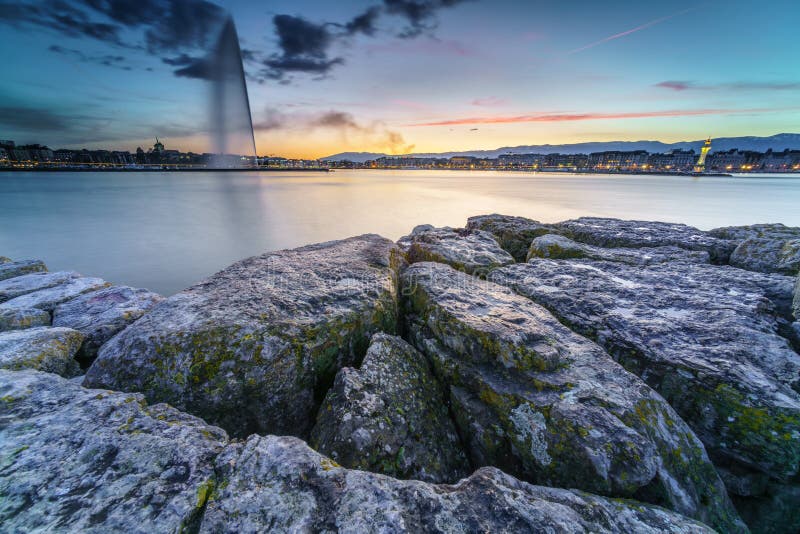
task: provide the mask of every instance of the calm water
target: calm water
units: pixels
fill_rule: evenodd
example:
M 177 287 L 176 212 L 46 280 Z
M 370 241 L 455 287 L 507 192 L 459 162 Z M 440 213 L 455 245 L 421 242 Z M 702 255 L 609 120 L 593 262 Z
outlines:
M 0 254 L 17 259 L 42 258 L 52 270 L 70 269 L 123 284 L 149 288 L 169 295 L 240 259 L 267 251 L 372 232 L 397 240 L 418 224 L 464 226 L 467 216 L 495 212 L 525 216 L 547 222 L 589 215 L 683 222 L 705 229 L 727 225 L 774 221 L 800 227 L 800 176 L 716 177 L 703 178 L 433 171 L 339 171 L 332 173 L 0 173 Z

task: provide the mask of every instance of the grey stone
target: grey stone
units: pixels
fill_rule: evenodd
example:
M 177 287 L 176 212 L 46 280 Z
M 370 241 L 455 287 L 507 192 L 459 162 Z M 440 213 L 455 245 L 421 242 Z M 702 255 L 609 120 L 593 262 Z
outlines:
M 136 289 L 124 286 L 115 286 L 84 294 L 58 306 L 53 313 L 53 326 L 62 326 L 72 328 L 85 334 L 86 338 L 77 356 L 83 361 L 90 361 L 95 358 L 100 347 L 111 338 L 127 326 L 143 316 L 146 312 L 163 299 L 160 295 L 144 289 Z
M 410 264 L 422 261 L 434 261 L 448 264 L 459 270 L 472 274 L 484 274 L 497 267 L 514 263 L 514 258 L 502 248 L 490 233 L 479 230 L 471 230 L 453 229 L 448 227 L 440 228 L 434 228 L 428 225 L 415 228 L 411 234 L 400 239 L 397 243 L 405 253 Z
M 4 302 L 19 296 L 60 285 L 74 280 L 81 277 L 79 273 L 72 271 L 60 271 L 51 273 L 47 272 L 32 273 L 0 281 L 0 302 Z
M 49 326 L 51 323 L 51 317 L 48 311 L 33 308 L 5 309 L 0 306 L 0 332 L 11 330 L 16 330 L 40 326 Z
M 800 274 L 795 283 L 793 295 L 793 302 L 792 306 L 793 314 L 796 319 L 800 320 Z
M 744 530 L 700 441 L 663 398 L 634 375 L 624 370 L 599 346 L 568 329 L 542 307 L 500 285 L 475 279 L 442 264 L 420 263 L 407 268 L 402 277 L 405 329 L 414 345 L 429 357 L 439 380 L 450 389 L 451 408 L 475 466 L 492 465 L 531 482 L 560 487 L 572 487 L 610 496 L 631 496 L 665 506 L 727 531 Z M 499 269 L 500 273 L 516 266 Z
M 467 220 L 466 230 L 482 230 L 493 234 L 502 248 L 508 252 L 519 262 L 525 261 L 531 242 L 537 237 L 554 232 L 552 225 L 545 224 L 526 218 L 496 214 L 471 217 Z
M 562 222 L 555 225 L 558 233 L 580 242 L 596 246 L 610 248 L 632 248 L 674 246 L 689 250 L 697 250 L 709 252 L 712 263 L 725 264 L 736 246 L 736 242 L 717 238 L 695 228 L 683 224 L 590 217 L 584 217 Z
M 790 239 L 795 239 L 800 237 L 800 228 L 796 227 L 788 227 L 780 223 L 763 223 L 751 225 L 723 227 L 710 230 L 708 234 L 714 237 L 741 242 L 748 239 L 753 238 Z
M 214 480 L 213 460 L 228 440 L 223 431 L 163 404 L 148 406 L 141 395 L 87 389 L 54 375 L 32 371 L 12 372 L 0 371 L 0 530 L 11 532 L 171 533 L 189 530 L 200 518 Z
M 43 262 L 39 260 L 23 260 L 14 262 L 7 258 L 3 258 L 8 261 L 0 262 L 0 281 L 32 273 L 47 271 L 47 268 Z
M 789 275 L 796 275 L 800 270 L 800 235 L 796 238 L 787 240 L 768 238 L 749 238 L 739 244 L 731 255 L 730 264 L 745 269 L 768 273 L 779 273 Z
M 54 286 L 23 294 L 0 304 L 0 309 L 16 309 L 35 308 L 52 312 L 58 305 L 85 293 L 108 287 L 109 283 L 99 278 L 85 277 L 76 277 Z
M 66 328 L 56 328 L 38 327 L 24 330 L 17 330 L 0 333 L 0 368 L 13 370 L 30 369 L 35 369 L 68 377 L 78 375 L 80 368 L 74 357 L 84 338 L 83 334 L 74 330 Z
M 583 258 L 618 262 L 635 265 L 648 265 L 669 262 L 679 262 L 710 263 L 710 258 L 708 252 L 687 250 L 679 247 L 671 246 L 640 248 L 603 248 L 577 242 L 563 236 L 555 234 L 549 234 L 533 239 L 526 259 L 535 258 L 568 259 Z
M 344 368 L 340 370 L 320 409 L 316 424 L 311 433 L 310 446 L 346 467 L 377 472 L 403 479 L 414 479 L 432 482 L 454 482 L 468 475 L 469 466 L 454 425 L 448 413 L 443 394 L 424 356 L 400 338 L 379 333 L 374 335 L 360 369 Z
M 800 397 L 797 392 L 800 375 L 800 357 L 778 333 L 778 320 L 765 288 L 781 287 L 790 292 L 791 278 L 731 268 L 697 264 L 665 264 L 642 268 L 607 262 L 538 260 L 497 270 L 491 278 L 547 307 L 575 330 L 595 339 L 626 367 L 661 393 L 702 439 L 713 458 L 769 474 L 785 482 L 796 476 L 800 467 Z
M 396 283 L 393 262 L 400 262 L 400 253 L 392 242 L 374 234 L 261 255 L 238 262 L 204 281 L 159 303 L 140 319 L 105 344 L 86 375 L 85 386 L 143 392 L 150 401 L 165 402 L 199 416 L 237 436 L 270 432 L 306 436 L 313 425 L 316 410 L 340 367 L 358 365 L 366 351 L 371 335 L 378 331 L 394 332 L 396 321 Z
M 517 480 L 493 468 L 484 468 L 455 485 L 434 485 L 419 481 L 405 481 L 367 472 L 344 469 L 312 450 L 295 437 L 251 436 L 247 441 L 228 447 L 217 459 L 220 486 L 209 501 L 200 528 L 200 533 L 283 532 L 339 532 L 345 534 L 368 532 L 396 533 L 403 532 L 496 532 L 519 533 L 542 532 L 611 534 L 620 532 L 693 534 L 714 532 L 704 525 L 664 509 L 631 501 L 612 500 L 573 490 L 538 487 Z

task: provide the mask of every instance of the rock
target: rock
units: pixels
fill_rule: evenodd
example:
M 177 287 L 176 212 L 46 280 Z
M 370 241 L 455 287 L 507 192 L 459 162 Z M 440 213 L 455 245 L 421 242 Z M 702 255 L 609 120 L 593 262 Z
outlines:
M 394 271 L 400 255 L 393 242 L 372 234 L 358 237 L 261 255 L 238 262 L 208 279 L 157 304 L 151 311 L 106 343 L 88 371 L 84 386 L 143 392 L 150 401 L 166 402 L 221 426 L 236 437 L 268 432 L 306 436 L 313 424 L 316 410 L 340 367 L 358 365 L 366 351 L 372 333 L 396 330 L 396 283 Z
M 629 496 L 669 507 L 726 531 L 744 530 L 700 441 L 672 408 L 642 381 L 623 369 L 601 347 L 566 328 L 542 307 L 504 287 L 472 278 L 441 264 L 421 263 L 409 267 L 402 276 L 405 329 L 416 347 L 428 356 L 440 381 L 450 389 L 451 408 L 475 466 L 492 465 L 533 483 L 577 488 L 609 496 Z M 501 273 L 520 265 L 498 269 Z
M 433 261 L 448 264 L 457 269 L 470 274 L 484 274 L 497 267 L 514 263 L 514 258 L 500 246 L 490 233 L 479 230 L 455 230 L 448 227 L 442 228 L 434 228 L 427 225 L 415 228 L 411 234 L 400 239 L 397 244 L 403 249 L 410 264 L 422 261 Z
M 743 226 L 732 226 L 713 229 L 708 232 L 709 235 L 722 239 L 740 242 L 752 238 L 793 239 L 800 237 L 800 228 L 796 227 L 788 227 L 779 223 L 768 223 Z
M 4 302 L 19 296 L 45 289 L 54 287 L 74 280 L 81 277 L 79 273 L 72 271 L 60 271 L 51 273 L 45 272 L 28 274 L 0 281 L 0 302 Z
M 469 468 L 454 425 L 449 416 L 443 395 L 425 357 L 400 338 L 379 333 L 374 335 L 360 369 L 344 368 L 340 370 L 320 409 L 316 425 L 311 433 L 310 445 L 346 467 L 382 473 L 398 478 L 422 480 L 432 482 L 454 482 L 468 475 Z
M 35 308 L 52 312 L 58 305 L 85 293 L 108 287 L 109 283 L 99 278 L 83 277 L 77 277 L 67 280 L 62 284 L 31 292 L 29 292 L 0 304 L 0 309 L 16 309 Z
M 781 484 L 772 483 L 767 486 L 763 492 L 753 497 L 743 498 L 734 497 L 734 501 L 743 518 L 754 533 L 779 533 L 796 534 L 800 525 L 800 485 L 789 486 Z
M 697 263 L 709 263 L 710 259 L 708 252 L 704 251 L 693 251 L 673 246 L 638 248 L 603 248 L 576 242 L 566 237 L 555 234 L 548 234 L 533 239 L 526 259 L 535 258 L 568 259 L 583 258 L 598 260 L 613 261 L 635 265 L 646 265 L 669 262 L 681 261 Z
M 94 360 L 100 347 L 112 337 L 145 314 L 148 310 L 164 298 L 159 295 L 144 289 L 136 289 L 124 286 L 115 286 L 84 294 L 58 306 L 53 313 L 53 326 L 69 327 L 82 332 L 86 337 L 78 355 L 79 360 L 86 362 Z
M 201 533 L 278 532 L 454 532 L 588 532 L 609 534 L 619 532 L 656 533 L 709 533 L 714 532 L 704 525 L 658 507 L 621 500 L 611 500 L 578 491 L 539 487 L 521 482 L 493 468 L 484 468 L 454 486 L 434 485 L 419 481 L 405 481 L 367 472 L 344 469 L 312 450 L 295 437 L 251 436 L 247 441 L 228 447 L 216 461 L 221 481 L 208 503 L 200 528 Z
M 545 224 L 526 218 L 495 214 L 470 217 L 466 226 L 466 230 L 482 230 L 493 234 L 502 248 L 508 252 L 519 262 L 525 261 L 531 242 L 537 237 L 553 232 L 552 225 Z
M 5 309 L 0 306 L 0 332 L 11 330 L 16 330 L 29 328 L 37 326 L 49 326 L 51 323 L 51 317 L 49 312 L 34 308 L 10 309 Z
M 555 224 L 556 233 L 560 233 L 576 241 L 605 248 L 633 248 L 674 246 L 689 250 L 697 250 L 709 252 L 712 263 L 723 264 L 727 262 L 736 245 L 735 242 L 717 238 L 690 226 L 671 223 L 613 219 L 609 218 L 584 217 Z
M 25 330 L 18 330 L 0 333 L 0 368 L 13 370 L 32 369 L 53 373 L 66 377 L 71 377 L 77 375 L 81 369 L 74 357 L 84 338 L 83 334 L 74 330 L 66 328 L 51 328 L 39 327 Z
M 163 404 L 148 407 L 141 395 L 84 389 L 79 385 L 53 375 L 33 371 L 13 372 L 0 370 L 0 498 L 0 523 L 4 532 L 110 532 L 163 533 L 184 531 L 200 519 L 214 479 L 213 460 L 228 441 L 223 431 Z
M 522 265 L 509 266 L 493 273 L 492 280 L 505 285 L 547 307 L 573 329 L 597 340 L 612 356 L 662 394 L 700 437 L 713 458 L 766 473 L 783 482 L 797 475 L 800 464 L 800 397 L 797 393 L 800 375 L 800 357 L 778 333 L 778 323 L 764 287 L 783 286 L 789 292 L 791 278 L 700 264 L 665 264 L 641 268 L 611 262 L 555 261 L 541 259 Z
M 8 261 L 0 262 L 0 281 L 25 275 L 30 273 L 43 272 L 47 271 L 45 264 L 39 260 L 24 260 L 14 262 L 7 258 L 3 258 Z
M 793 314 L 796 319 L 800 320 L 800 277 L 799 275 L 795 283 L 793 297 L 793 302 L 792 306 L 793 310 Z
M 767 273 L 779 273 L 789 275 L 796 275 L 800 270 L 800 235 L 794 239 L 787 240 L 767 238 L 750 238 L 740 243 L 733 252 L 730 259 L 730 264 L 734 266 L 749 270 Z

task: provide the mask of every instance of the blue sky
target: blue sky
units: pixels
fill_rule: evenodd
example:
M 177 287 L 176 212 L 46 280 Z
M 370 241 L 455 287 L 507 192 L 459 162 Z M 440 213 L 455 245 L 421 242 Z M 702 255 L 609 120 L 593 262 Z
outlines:
M 21 4 L 0 2 L 0 46 L 6 53 L 0 92 L 0 138 L 43 142 L 51 146 L 135 148 L 150 145 L 157 134 L 169 147 L 200 150 L 208 148 L 207 81 L 175 74 L 206 55 L 227 12 L 234 18 L 246 56 L 247 80 L 259 154 L 317 157 L 342 151 L 425 152 L 581 141 L 655 139 L 667 141 L 742 135 L 767 135 L 800 131 L 800 39 L 796 38 L 800 2 L 785 0 L 766 3 L 715 0 L 704 2 L 376 0 L 247 2 L 240 0 L 211 4 L 203 0 L 30 0 Z M 347 26 L 361 15 L 367 15 L 367 26 Z M 14 6 L 34 6 L 23 13 Z

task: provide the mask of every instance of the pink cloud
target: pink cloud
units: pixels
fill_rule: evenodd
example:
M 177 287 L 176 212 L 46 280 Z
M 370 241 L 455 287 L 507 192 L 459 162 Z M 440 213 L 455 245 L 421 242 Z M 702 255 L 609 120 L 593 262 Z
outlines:
M 691 82 L 679 81 L 665 81 L 654 85 L 657 87 L 671 89 L 677 91 L 683 91 L 691 88 L 692 86 Z
M 474 99 L 471 103 L 472 106 L 489 107 L 503 106 L 509 103 L 506 99 L 493 96 L 487 97 Z
M 537 114 L 514 116 L 474 117 L 413 124 L 409 126 L 447 126 L 471 124 L 503 124 L 541 122 L 565 122 L 595 120 L 611 120 L 668 117 L 683 117 L 694 116 L 776 112 L 785 110 L 764 108 L 756 109 L 712 109 L 678 110 L 608 113 L 559 113 Z

